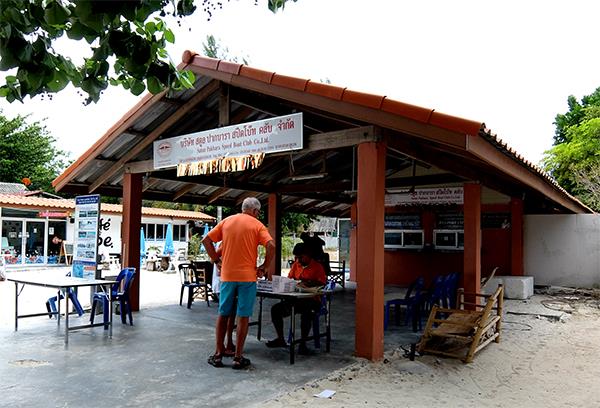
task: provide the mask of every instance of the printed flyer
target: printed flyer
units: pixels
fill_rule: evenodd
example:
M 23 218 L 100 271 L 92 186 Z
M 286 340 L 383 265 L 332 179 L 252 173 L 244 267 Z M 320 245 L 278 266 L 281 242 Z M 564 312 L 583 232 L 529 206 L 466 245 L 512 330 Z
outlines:
M 97 241 L 100 216 L 100 195 L 76 196 L 75 203 L 75 234 L 73 254 L 73 267 L 72 276 L 90 279 L 95 279 L 97 266 L 97 254 L 98 252 Z

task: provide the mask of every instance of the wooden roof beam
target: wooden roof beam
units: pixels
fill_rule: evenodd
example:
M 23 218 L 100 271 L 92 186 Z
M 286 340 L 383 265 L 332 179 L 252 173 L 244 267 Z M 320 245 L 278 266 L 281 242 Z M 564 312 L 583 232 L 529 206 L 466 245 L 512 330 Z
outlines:
M 207 200 L 207 204 L 211 204 L 222 197 L 228 193 L 231 189 L 227 187 L 223 187 L 219 188 L 209 196 Z
M 175 201 L 188 193 L 198 187 L 198 185 L 194 183 L 188 183 L 174 193 L 172 197 L 172 201 Z
M 90 193 L 95 191 L 99 187 L 107 181 L 129 161 L 133 159 L 150 145 L 166 131 L 199 103 L 203 101 L 219 88 L 219 82 L 213 80 L 200 90 L 155 129 L 143 140 L 132 148 L 100 177 L 91 184 L 89 188 Z

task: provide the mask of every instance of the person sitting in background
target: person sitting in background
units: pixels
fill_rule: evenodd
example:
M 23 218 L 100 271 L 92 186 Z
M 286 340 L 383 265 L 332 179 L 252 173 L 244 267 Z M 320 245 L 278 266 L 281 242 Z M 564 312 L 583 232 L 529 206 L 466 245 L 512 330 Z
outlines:
M 225 348 L 223 352 L 223 357 L 234 357 L 235 353 L 235 345 L 233 341 L 233 333 L 235 326 L 237 299 L 236 299 L 231 316 L 230 314 L 227 321 L 226 340 Z M 220 277 L 221 273 L 221 265 L 216 263 L 213 266 L 213 272 L 211 285 L 213 295 L 218 302 L 219 300 L 221 281 Z M 223 255 L 219 245 L 216 249 L 216 252 L 219 258 Z
M 301 233 L 300 237 L 305 245 L 311 257 L 322 265 L 325 271 L 327 277 L 331 272 L 329 260 L 329 254 L 324 251 L 325 242 L 319 236 L 315 234 L 311 235 L 309 232 L 305 231 Z
M 294 247 L 293 252 L 295 260 L 288 275 L 289 278 L 301 281 L 299 286 L 311 287 L 326 285 L 326 276 L 323 266 L 318 262 L 313 259 L 307 246 L 303 243 L 299 243 Z M 320 308 L 321 303 L 320 296 L 298 300 L 295 302 L 295 314 L 301 314 L 301 338 L 305 339 L 309 334 L 315 314 Z M 283 347 L 287 347 L 283 332 L 283 318 L 290 316 L 292 307 L 290 302 L 284 300 L 272 306 L 271 311 L 271 318 L 278 337 L 266 343 L 268 348 Z M 304 340 L 302 340 L 298 350 L 298 354 L 309 354 L 309 351 Z

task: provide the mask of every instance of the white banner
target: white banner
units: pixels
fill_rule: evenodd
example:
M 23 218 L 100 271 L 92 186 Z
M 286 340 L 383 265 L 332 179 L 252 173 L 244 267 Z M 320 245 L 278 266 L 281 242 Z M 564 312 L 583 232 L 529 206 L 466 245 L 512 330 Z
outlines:
M 386 194 L 385 199 L 385 205 L 387 206 L 427 204 L 463 204 L 464 198 L 463 187 L 449 187 L 445 188 L 434 188 L 418 189 L 411 193 L 390 194 Z
M 212 160 L 224 157 L 236 157 L 261 153 L 271 153 L 283 151 L 302 149 L 303 145 L 303 121 L 302 112 L 289 115 L 214 129 L 166 139 L 153 142 L 154 169 L 173 167 L 181 163 L 191 163 Z

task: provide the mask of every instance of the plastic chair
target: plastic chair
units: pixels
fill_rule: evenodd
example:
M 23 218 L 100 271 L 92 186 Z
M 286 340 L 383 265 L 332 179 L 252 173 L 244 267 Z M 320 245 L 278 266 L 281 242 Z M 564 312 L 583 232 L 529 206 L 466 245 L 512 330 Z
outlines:
M 64 294 L 62 291 L 59 295 L 49 298 L 46 302 L 46 308 L 48 312 L 50 318 L 52 318 L 52 315 L 57 313 L 57 309 L 56 302 L 64 299 Z M 75 292 L 72 288 L 68 288 L 66 292 L 74 307 L 79 316 L 81 316 L 85 313 L 79 301 Z
M 399 315 L 399 309 L 402 305 L 406 307 L 406 313 L 405 324 L 409 324 L 408 323 L 412 317 L 413 321 L 416 313 L 418 317 L 419 328 L 421 325 L 421 320 L 419 315 L 421 294 L 424 284 L 424 277 L 419 277 L 409 285 L 404 298 L 390 299 L 385 302 L 384 321 L 384 330 L 387 329 L 391 307 L 393 304 L 397 318 Z
M 313 330 L 314 344 L 315 348 L 320 348 L 320 316 L 326 316 L 328 312 L 327 305 L 327 295 L 321 295 L 321 306 L 319 310 L 315 315 L 313 321 Z M 327 292 L 332 292 L 334 289 L 336 284 L 334 281 L 330 281 L 324 286 L 323 290 Z
M 320 348 L 320 316 L 326 316 L 328 312 L 327 305 L 327 295 L 323 294 L 321 297 L 321 304 L 319 310 L 315 313 L 312 324 L 314 343 L 314 348 Z M 323 287 L 323 291 L 328 292 L 332 292 L 334 289 L 336 284 L 334 281 L 330 281 Z M 292 338 L 292 330 L 290 326 L 288 334 L 288 343 L 290 343 Z
M 445 295 L 443 301 L 443 307 L 448 308 L 454 308 L 456 305 L 457 294 L 459 274 L 457 273 L 451 273 L 446 276 L 444 280 L 445 290 Z
M 442 276 L 436 276 L 427 294 L 423 296 L 422 302 L 426 313 L 429 313 L 434 305 L 443 306 L 444 300 L 445 295 L 446 297 L 446 291 L 445 278 Z
M 58 295 L 50 298 L 46 302 L 46 308 L 48 312 L 50 320 L 52 317 L 52 315 L 57 313 L 57 309 L 56 302 L 64 299 L 64 293 L 61 291 Z M 81 316 L 85 313 L 77 297 L 76 292 L 72 288 L 68 288 L 66 292 L 74 307 L 79 316 Z M 67 272 L 66 276 L 71 276 L 71 272 Z
M 129 291 L 135 275 L 135 267 L 128 267 L 123 269 L 122 269 L 116 279 L 116 283 L 111 287 L 110 300 L 113 302 L 118 301 L 120 304 L 120 308 L 121 320 L 123 324 L 127 324 L 127 316 L 129 316 L 130 325 L 133 326 L 133 323 L 131 307 L 129 296 Z M 96 306 L 98 302 L 102 303 L 103 307 L 104 328 L 108 330 L 109 314 L 109 299 L 108 294 L 101 292 L 96 292 L 93 297 L 93 300 L 90 321 L 93 325 L 96 311 Z
M 182 305 L 183 294 L 186 287 L 188 290 L 188 295 L 187 308 L 190 309 L 195 296 L 202 296 L 207 303 L 207 306 L 210 307 L 210 296 L 212 293 L 211 283 L 212 285 L 212 269 L 213 265 L 209 262 L 202 262 L 200 270 L 192 263 L 182 263 L 178 265 L 181 283 L 180 300 L 179 304 Z

